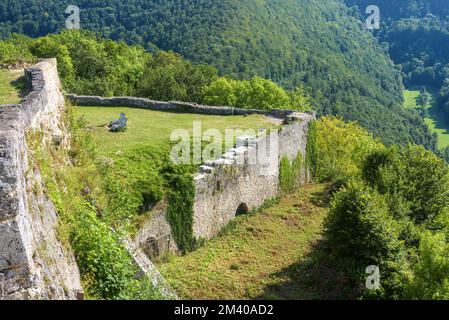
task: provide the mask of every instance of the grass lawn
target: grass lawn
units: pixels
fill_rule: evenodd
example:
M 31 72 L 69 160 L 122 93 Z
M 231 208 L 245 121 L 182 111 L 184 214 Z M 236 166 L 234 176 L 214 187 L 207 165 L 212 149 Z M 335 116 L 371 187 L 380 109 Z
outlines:
M 407 108 L 414 108 L 412 109 L 418 108 L 417 103 L 416 105 L 416 100 L 419 95 L 419 91 L 415 90 L 404 90 L 403 95 L 404 93 L 404 107 Z
M 329 275 L 321 264 L 313 270 L 307 268 L 307 261 L 313 260 L 315 247 L 321 238 L 322 226 L 328 207 L 327 185 L 310 185 L 302 188 L 294 194 L 282 198 L 279 203 L 254 215 L 235 218 L 221 236 L 208 242 L 200 249 L 183 257 L 165 256 L 157 264 L 161 273 L 183 299 L 304 299 L 329 298 L 336 286 L 336 277 L 331 276 L 330 286 L 325 284 L 325 278 Z
M 434 132 L 438 134 L 438 145 L 439 149 L 443 149 L 449 146 L 449 122 L 445 115 L 437 108 L 435 98 L 435 94 L 432 94 L 432 104 L 428 108 L 429 116 L 424 119 L 429 128 L 432 133 Z M 418 108 L 416 103 L 416 99 L 419 95 L 419 91 L 415 91 L 405 90 L 404 93 L 405 102 L 404 105 L 407 108 Z
M 20 103 L 22 98 L 27 94 L 26 84 L 23 78 L 23 71 L 12 71 L 8 70 L 0 69 L 0 104 L 15 104 Z
M 226 129 L 245 129 L 274 128 L 278 126 L 272 120 L 262 115 L 252 115 L 247 117 L 239 116 L 222 116 L 204 115 L 163 112 L 135 108 L 123 107 L 97 107 L 81 106 L 76 108 L 76 112 L 78 116 L 84 116 L 88 124 L 89 129 L 94 131 L 95 139 L 100 152 L 114 152 L 139 145 L 144 144 L 156 144 L 169 142 L 170 136 L 173 130 L 178 129 L 185 129 L 192 133 L 193 121 L 202 121 L 202 131 L 212 128 L 219 129 L 223 134 Z M 125 113 L 128 119 L 128 131 L 121 133 L 110 133 L 106 125 L 111 121 L 119 118 L 121 112 Z

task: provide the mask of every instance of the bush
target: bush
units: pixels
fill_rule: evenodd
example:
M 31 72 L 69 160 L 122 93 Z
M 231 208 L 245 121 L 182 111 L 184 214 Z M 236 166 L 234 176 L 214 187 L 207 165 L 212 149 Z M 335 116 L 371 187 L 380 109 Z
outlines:
M 195 197 L 195 187 L 192 176 L 192 167 L 188 166 L 181 166 L 167 165 L 162 172 L 169 188 L 168 195 L 169 205 L 167 211 L 167 217 L 171 227 L 172 232 L 179 250 L 184 254 L 195 249 L 197 246 L 197 240 L 193 234 L 193 209 Z
M 71 233 L 71 243 L 76 255 L 77 262 L 84 279 L 88 284 L 89 293 L 96 297 L 107 299 L 111 299 L 118 298 L 133 277 L 136 271 L 132 261 L 126 250 L 113 233 L 108 225 L 102 222 L 97 218 L 95 209 L 86 204 L 73 215 L 73 219 Z
M 371 265 L 380 267 L 382 291 L 377 293 L 386 297 L 399 296 L 403 289 L 403 279 L 407 272 L 407 263 L 403 243 L 399 240 L 400 228 L 390 214 L 385 199 L 374 190 L 366 186 L 361 182 L 352 180 L 337 193 L 332 201 L 330 211 L 325 223 L 325 231 L 326 239 L 334 256 L 348 266 L 347 272 L 356 285 L 365 284 L 365 268 Z
M 301 152 L 296 159 L 292 163 L 286 156 L 281 159 L 280 164 L 280 169 L 279 178 L 280 188 L 282 193 L 289 193 L 294 192 L 301 182 L 301 175 L 303 171 L 302 158 Z
M 321 180 L 332 180 L 341 176 L 355 176 L 359 175 L 362 164 L 366 156 L 372 152 L 384 148 L 381 142 L 355 123 L 346 123 L 341 118 L 329 117 L 324 117 L 317 121 L 316 137 L 317 167 L 316 179 Z
M 433 234 L 430 232 L 425 232 L 422 237 L 419 249 L 419 261 L 414 268 L 414 278 L 408 283 L 406 298 L 410 299 L 429 300 L 445 300 L 449 299 L 449 245 L 443 233 Z
M 421 224 L 425 223 L 432 225 L 439 215 L 445 212 L 449 205 L 449 170 L 445 162 L 434 154 L 420 146 L 409 146 L 405 148 L 399 149 L 394 147 L 388 150 L 374 152 L 367 157 L 363 165 L 362 175 L 369 184 L 383 194 L 389 194 L 389 197 L 394 198 L 398 201 L 404 203 L 404 210 L 406 210 L 409 217 L 417 224 Z

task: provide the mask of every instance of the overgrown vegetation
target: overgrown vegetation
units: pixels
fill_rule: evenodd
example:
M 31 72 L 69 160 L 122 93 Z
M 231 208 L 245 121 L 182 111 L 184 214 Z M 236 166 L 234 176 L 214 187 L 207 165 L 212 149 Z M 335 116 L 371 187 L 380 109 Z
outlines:
M 279 167 L 279 177 L 280 189 L 282 193 L 286 194 L 290 193 L 294 191 L 299 187 L 301 180 L 301 174 L 303 173 L 304 167 L 301 153 L 299 153 L 297 157 L 291 162 L 287 156 L 285 156 L 281 159 Z
M 449 299 L 447 288 L 448 278 L 444 269 L 447 262 L 447 256 L 441 253 L 449 244 L 448 232 L 449 186 L 449 169 L 445 162 L 429 151 L 420 146 L 394 147 L 386 148 L 355 124 L 345 123 L 335 118 L 324 118 L 318 122 L 319 178 L 335 180 L 334 195 L 325 226 L 325 239 L 329 252 L 349 279 L 354 291 L 360 296 L 367 298 L 406 299 Z M 365 269 L 372 265 L 379 266 L 381 275 L 381 289 L 372 291 L 364 289 L 366 276 Z M 429 267 L 435 262 L 435 268 Z
M 306 155 L 305 168 L 309 177 L 311 180 L 315 178 L 317 173 L 318 158 L 317 141 L 317 125 L 316 121 L 311 121 L 309 124 L 306 151 Z
M 195 249 L 200 242 L 200 240 L 196 239 L 193 234 L 193 208 L 195 197 L 195 187 L 192 175 L 192 170 L 185 171 L 185 168 L 177 167 L 166 167 L 163 172 L 167 179 L 170 189 L 168 196 L 168 200 L 167 219 L 169 223 L 179 250 L 184 254 Z
M 340 118 L 330 117 L 324 117 L 317 122 L 316 146 L 317 158 L 317 171 L 315 177 L 319 180 L 336 180 L 353 175 L 358 175 L 362 164 L 366 156 L 373 151 L 383 147 L 380 141 L 376 139 L 355 123 L 347 122 Z

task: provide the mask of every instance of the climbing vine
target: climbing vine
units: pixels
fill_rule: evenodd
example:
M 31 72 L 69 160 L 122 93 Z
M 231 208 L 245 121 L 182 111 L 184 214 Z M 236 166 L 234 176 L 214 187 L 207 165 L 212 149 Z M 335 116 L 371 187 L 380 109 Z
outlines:
M 195 187 L 192 176 L 192 168 L 189 166 L 183 166 L 167 165 L 162 171 L 168 187 L 168 200 L 167 219 L 169 223 L 178 248 L 182 254 L 184 254 L 195 249 L 197 245 L 197 240 L 193 234 L 193 210 L 195 195 Z

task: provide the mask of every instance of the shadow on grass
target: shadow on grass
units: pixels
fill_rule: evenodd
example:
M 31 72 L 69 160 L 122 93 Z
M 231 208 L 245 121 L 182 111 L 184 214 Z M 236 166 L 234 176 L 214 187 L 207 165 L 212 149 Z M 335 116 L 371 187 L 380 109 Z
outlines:
M 21 77 L 11 82 L 10 81 L 11 86 L 15 88 L 17 91 L 20 98 L 22 99 L 24 98 L 30 93 L 31 89 L 24 76 Z
M 429 118 L 430 118 L 434 121 L 436 130 L 437 129 L 444 130 L 444 134 L 449 134 L 449 120 L 448 122 L 447 117 L 444 113 L 438 106 L 436 102 L 434 102 L 430 108 L 428 110 Z
M 314 205 L 321 208 L 329 208 L 329 206 L 331 199 L 332 194 L 331 193 L 331 188 L 330 186 L 327 188 L 322 192 L 318 192 L 312 193 L 310 198 L 310 202 Z
M 278 283 L 267 286 L 262 294 L 255 299 L 268 300 L 347 300 L 356 299 L 360 294 L 360 288 L 355 288 L 341 266 L 336 265 L 335 261 L 328 243 L 324 238 L 312 243 L 309 253 L 303 257 L 299 261 L 280 271 L 271 275 L 270 278 L 279 279 L 285 279 Z M 332 186 L 330 183 L 323 191 L 311 193 L 310 202 L 316 206 L 323 208 L 329 208 L 332 195 Z
M 262 294 L 254 299 L 261 300 L 353 300 L 360 296 L 360 289 L 355 287 L 341 269 L 334 265 L 330 251 L 326 244 L 326 240 L 320 240 L 314 244 L 310 253 L 298 262 L 270 276 L 272 277 L 286 280 L 279 283 L 267 286 Z

